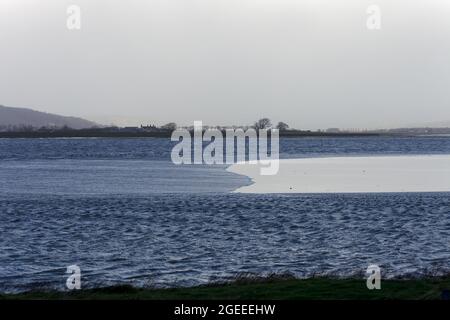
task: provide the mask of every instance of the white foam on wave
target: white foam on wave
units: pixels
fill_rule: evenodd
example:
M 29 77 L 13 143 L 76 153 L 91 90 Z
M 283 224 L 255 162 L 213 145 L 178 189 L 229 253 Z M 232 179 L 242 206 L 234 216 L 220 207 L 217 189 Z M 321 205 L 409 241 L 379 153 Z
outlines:
M 248 193 L 361 193 L 388 192 L 450 192 L 450 155 L 422 155 L 418 156 L 375 156 L 353 157 L 310 158 L 300 159 L 280 159 L 280 168 L 278 174 L 271 176 L 260 175 L 259 164 L 240 163 L 230 166 L 227 170 L 234 173 L 248 176 L 255 183 L 251 185 L 238 188 L 233 192 Z

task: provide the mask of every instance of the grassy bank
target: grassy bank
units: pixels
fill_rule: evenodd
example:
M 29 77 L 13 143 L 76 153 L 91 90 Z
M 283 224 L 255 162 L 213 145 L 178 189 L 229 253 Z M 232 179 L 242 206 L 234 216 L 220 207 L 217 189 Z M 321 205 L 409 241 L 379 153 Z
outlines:
M 14 295 L 0 295 L 0 299 L 139 299 L 162 300 L 194 299 L 262 299 L 289 300 L 356 299 L 370 300 L 385 299 L 441 299 L 444 290 L 450 289 L 450 277 L 436 278 L 412 280 L 382 280 L 381 290 L 368 290 L 364 280 L 358 279 L 335 279 L 323 278 L 301 279 L 291 279 L 237 280 L 229 283 L 185 288 L 161 289 L 140 289 L 127 286 L 122 286 L 66 292 L 31 292 Z

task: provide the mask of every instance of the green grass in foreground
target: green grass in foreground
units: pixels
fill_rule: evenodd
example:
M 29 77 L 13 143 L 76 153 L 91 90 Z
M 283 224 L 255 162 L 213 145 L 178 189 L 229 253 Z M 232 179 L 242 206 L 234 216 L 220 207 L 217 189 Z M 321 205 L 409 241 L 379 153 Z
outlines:
M 435 278 L 412 280 L 385 280 L 381 282 L 381 290 L 368 290 L 364 279 L 339 279 L 325 278 L 295 279 L 291 278 L 285 279 L 239 280 L 224 284 L 218 284 L 186 288 L 160 289 L 140 289 L 127 286 L 121 286 L 83 290 L 71 292 L 31 292 L 14 295 L 0 295 L 0 299 L 136 299 L 159 300 L 198 299 L 261 299 L 284 300 L 312 300 L 335 299 L 343 300 L 350 299 L 368 300 L 389 299 L 406 299 L 410 300 L 423 299 L 441 299 L 442 290 L 450 289 L 450 277 L 444 278 Z

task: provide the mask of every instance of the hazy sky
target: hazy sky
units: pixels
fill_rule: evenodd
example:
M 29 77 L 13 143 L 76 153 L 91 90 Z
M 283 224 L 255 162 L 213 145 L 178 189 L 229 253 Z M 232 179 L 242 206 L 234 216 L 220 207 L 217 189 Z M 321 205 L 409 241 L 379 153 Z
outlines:
M 333 127 L 386 127 L 446 120 L 450 121 L 450 1 L 446 0 L 132 0 L 0 0 L 0 104 L 88 118 L 104 123 L 129 124 L 176 122 L 185 126 L 201 119 L 205 124 L 249 124 L 263 115 L 277 121 L 282 120 L 294 127 L 311 129 Z M 381 30 L 370 30 L 366 27 L 367 7 L 376 3 L 381 9 Z M 67 30 L 67 7 L 72 4 L 81 7 L 81 30 Z

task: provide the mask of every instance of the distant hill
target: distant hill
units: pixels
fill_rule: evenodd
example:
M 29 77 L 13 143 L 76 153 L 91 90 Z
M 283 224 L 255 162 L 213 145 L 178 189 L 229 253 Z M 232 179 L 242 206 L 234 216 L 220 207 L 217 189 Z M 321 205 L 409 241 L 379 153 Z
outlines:
M 442 128 L 444 127 L 446 128 L 450 128 L 450 121 L 441 121 L 437 122 L 433 122 L 424 124 L 428 127 Z
M 415 123 L 410 123 L 406 125 L 402 126 L 404 127 L 413 128 L 450 128 L 450 121 L 444 119 L 444 120 L 439 121 Z
M 57 127 L 62 127 L 66 126 L 75 129 L 79 129 L 90 128 L 95 126 L 99 126 L 97 123 L 80 118 L 63 116 L 49 113 L 41 112 L 30 109 L 22 108 L 6 107 L 0 105 L 0 127 L 15 126 L 30 126 L 39 128 L 52 126 Z

